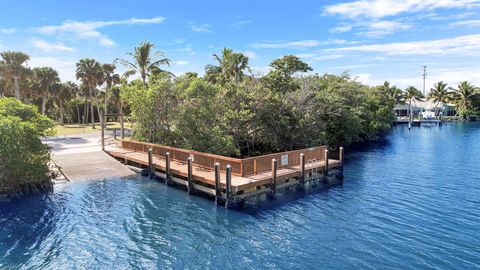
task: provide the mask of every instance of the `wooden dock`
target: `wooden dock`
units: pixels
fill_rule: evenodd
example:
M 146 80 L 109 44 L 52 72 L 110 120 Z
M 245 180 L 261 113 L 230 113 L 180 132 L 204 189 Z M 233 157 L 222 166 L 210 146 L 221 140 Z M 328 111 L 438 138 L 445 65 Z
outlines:
M 327 181 L 333 177 L 343 177 L 343 148 L 340 148 L 339 160 L 330 159 L 328 151 L 324 145 L 318 147 L 241 159 L 164 146 L 131 140 L 119 140 L 119 148 L 105 149 L 107 153 L 125 163 L 145 168 L 151 178 L 157 177 L 162 179 L 168 184 L 174 183 L 185 187 L 190 193 L 199 192 L 214 196 L 217 203 L 224 203 L 227 207 L 235 205 L 250 196 L 254 196 L 264 193 L 273 197 L 278 189 L 295 185 L 299 188 L 303 188 L 308 182 L 318 180 Z

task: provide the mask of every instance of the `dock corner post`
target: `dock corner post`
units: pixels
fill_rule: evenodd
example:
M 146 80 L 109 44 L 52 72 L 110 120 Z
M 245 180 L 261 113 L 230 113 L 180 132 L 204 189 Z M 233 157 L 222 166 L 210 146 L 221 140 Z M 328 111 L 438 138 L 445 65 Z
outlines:
M 101 129 L 101 143 L 102 151 L 105 151 L 105 123 L 104 114 L 102 110 L 99 110 L 100 116 L 99 114 Z
M 304 153 L 301 153 L 300 156 L 300 176 L 298 188 L 300 190 L 304 190 L 305 188 L 305 158 Z
M 193 185 L 193 179 L 192 162 L 192 157 L 189 157 L 188 160 L 188 164 L 187 162 L 188 168 L 188 173 L 187 177 L 188 181 L 188 186 L 187 188 L 188 194 L 193 194 L 194 190 Z
M 152 179 L 154 178 L 155 174 L 154 170 L 153 163 L 152 148 L 148 148 L 148 166 L 149 178 Z
M 325 150 L 324 157 L 324 182 L 328 182 L 329 165 L 329 152 L 326 148 Z
M 344 164 L 344 148 L 341 146 L 339 149 L 339 156 L 340 168 L 340 172 L 339 176 L 342 178 L 343 178 Z
M 221 196 L 220 176 L 220 163 L 216 162 L 214 167 L 215 169 L 215 204 L 220 204 Z
M 117 128 L 114 128 L 113 130 L 114 140 L 116 141 L 117 140 L 117 136 L 116 131 L 117 133 Z
M 232 207 L 233 206 L 233 202 L 231 192 L 231 165 L 227 165 L 226 168 L 226 194 L 225 207 L 228 208 Z
M 170 153 L 168 152 L 166 153 L 165 162 L 166 162 L 165 169 L 166 167 L 165 172 L 165 184 L 167 184 L 168 186 L 170 179 L 171 176 L 170 171 Z
M 268 197 L 272 199 L 274 199 L 276 194 L 277 178 L 277 161 L 276 159 L 272 159 L 272 178 L 271 189 L 269 193 L 268 192 Z

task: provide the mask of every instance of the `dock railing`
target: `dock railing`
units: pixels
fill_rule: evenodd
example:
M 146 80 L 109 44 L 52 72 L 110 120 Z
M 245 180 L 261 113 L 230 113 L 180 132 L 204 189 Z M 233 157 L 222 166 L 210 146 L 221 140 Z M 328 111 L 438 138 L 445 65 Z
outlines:
M 313 160 L 320 161 L 324 159 L 324 153 L 327 146 L 319 146 L 310 148 L 285 152 L 270 154 L 242 159 L 243 172 L 243 176 L 252 175 L 265 172 L 272 170 L 272 159 L 278 160 L 277 168 L 280 169 L 286 167 L 288 167 L 300 165 L 300 154 L 303 153 L 306 161 Z
M 128 139 L 120 140 L 122 148 L 128 149 L 139 152 L 148 152 L 148 148 L 152 148 L 152 154 L 166 158 L 166 152 L 170 152 L 170 158 L 180 162 L 187 163 L 189 157 L 192 157 L 192 161 L 194 165 L 207 169 L 212 170 L 217 162 L 220 164 L 220 170 L 225 173 L 227 165 L 231 165 L 232 175 L 245 176 L 266 172 L 272 170 L 272 159 L 278 160 L 278 169 L 286 167 L 300 165 L 300 154 L 303 153 L 306 161 L 311 160 L 322 161 L 324 157 L 326 146 L 321 146 L 304 149 L 285 152 L 270 154 L 242 159 L 228 157 L 191 150 L 159 145 L 151 143 L 136 141 Z

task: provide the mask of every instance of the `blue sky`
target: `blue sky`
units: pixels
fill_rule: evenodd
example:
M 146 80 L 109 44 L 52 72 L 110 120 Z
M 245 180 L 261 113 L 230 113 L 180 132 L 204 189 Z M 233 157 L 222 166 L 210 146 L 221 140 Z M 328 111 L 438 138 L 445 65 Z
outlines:
M 268 64 L 274 59 L 286 54 L 296 54 L 311 65 L 316 73 L 329 73 L 338 74 L 347 70 L 360 81 L 373 85 L 389 80 L 401 87 L 412 85 L 422 88 L 422 65 L 428 65 L 427 89 L 436 81 L 443 80 L 451 84 L 461 80 L 469 80 L 480 85 L 480 0 L 413 0 L 403 1 L 385 0 L 329 1 L 298 0 L 287 3 L 282 1 L 126 1 L 122 0 L 112 1 L 23 1 L 19 0 L 2 2 L 2 16 L 0 20 L 0 50 L 21 50 L 31 55 L 30 66 L 52 66 L 58 70 L 63 80 L 74 80 L 74 67 L 78 59 L 88 57 L 104 62 L 112 62 L 115 58 L 124 56 L 143 40 L 151 41 L 172 60 L 171 71 L 178 74 L 188 71 L 203 73 L 205 64 L 213 64 L 212 53 L 217 53 L 225 46 L 244 53 L 250 57 L 250 65 L 256 73 L 265 74 L 268 70 Z

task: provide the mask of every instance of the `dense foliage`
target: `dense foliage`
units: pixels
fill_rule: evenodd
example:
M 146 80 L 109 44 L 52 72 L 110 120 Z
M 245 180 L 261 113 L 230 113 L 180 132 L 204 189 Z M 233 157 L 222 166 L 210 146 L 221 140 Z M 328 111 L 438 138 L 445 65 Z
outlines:
M 295 55 L 287 55 L 272 61 L 269 72 L 263 76 L 254 75 L 249 66 L 248 56 L 224 47 L 219 54 L 213 54 L 214 64 L 206 65 L 204 77 L 190 71 L 178 77 L 163 69 L 170 61 L 163 52 L 156 50 L 154 44 L 144 40 L 125 59 L 117 58 L 113 63 L 102 64 L 94 59 L 80 59 L 76 66 L 76 76 L 80 83 L 69 82 L 61 83 L 55 70 L 48 67 L 30 69 L 27 65 L 29 56 L 21 52 L 0 52 L 0 96 L 13 96 L 27 103 L 36 105 L 41 113 L 62 123 L 67 122 L 90 123 L 94 129 L 102 108 L 107 113 L 126 114 L 135 124 L 135 138 L 174 146 L 234 156 L 248 156 L 325 144 L 334 147 L 358 141 L 374 140 L 388 129 L 394 118 L 393 107 L 395 103 L 408 103 L 410 108 L 416 100 L 432 99 L 437 105 L 441 102 L 455 104 L 459 116 L 480 115 L 480 94 L 478 88 L 467 82 L 460 82 L 454 89 L 441 82 L 435 84 L 428 97 L 424 97 L 416 88 L 409 87 L 403 91 L 387 82 L 381 86 L 373 87 L 363 85 L 347 74 L 333 75 L 312 75 L 312 68 Z M 116 74 L 116 64 L 124 65 L 128 70 L 123 74 Z M 139 79 L 128 82 L 129 77 L 136 74 Z
M 10 195 L 37 192 L 51 188 L 48 163 L 50 159 L 47 146 L 41 142 L 41 137 L 50 135 L 53 122 L 48 118 L 39 114 L 38 109 L 34 106 L 25 104 L 13 98 L 0 98 L 0 195 Z
M 178 147 L 234 156 L 251 156 L 263 153 L 282 151 L 327 144 L 332 147 L 349 144 L 356 141 L 370 140 L 375 139 L 389 128 L 394 119 L 393 110 L 394 100 L 380 87 L 368 87 L 343 74 L 339 76 L 329 75 L 310 75 L 302 77 L 293 75 L 312 69 L 293 55 L 272 61 L 272 71 L 260 78 L 242 76 L 241 81 L 236 73 L 222 72 L 221 67 L 212 82 L 212 72 L 203 78 L 192 72 L 179 77 L 174 77 L 164 74 L 150 76 L 145 88 L 142 81 L 135 80 L 121 88 L 122 97 L 131 109 L 135 127 L 135 138 Z

